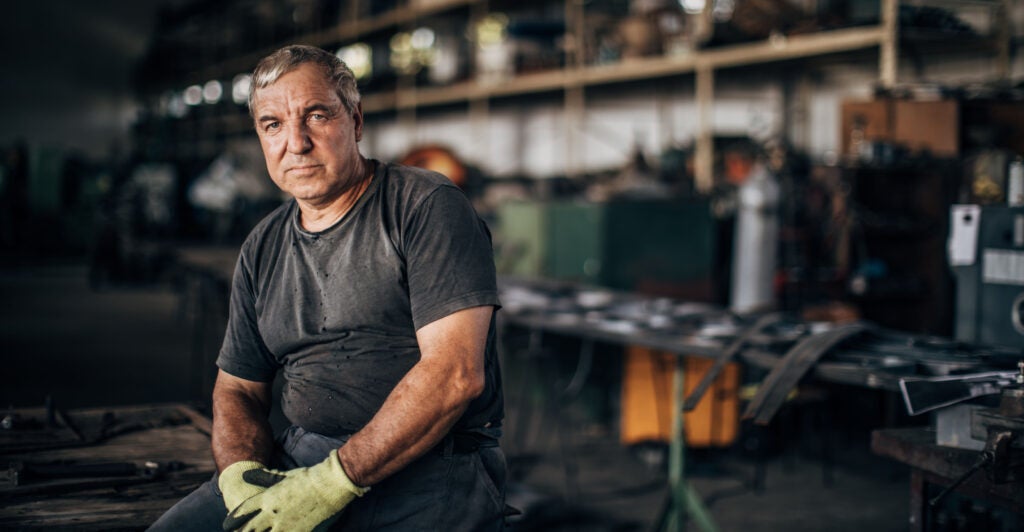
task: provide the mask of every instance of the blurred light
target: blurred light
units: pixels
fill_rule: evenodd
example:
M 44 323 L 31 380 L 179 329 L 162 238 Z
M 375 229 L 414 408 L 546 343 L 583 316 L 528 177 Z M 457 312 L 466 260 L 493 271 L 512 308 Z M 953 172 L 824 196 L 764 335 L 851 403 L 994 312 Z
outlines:
M 504 42 L 506 35 L 506 29 L 508 25 L 508 17 L 501 13 L 494 13 L 486 16 L 475 26 L 475 36 L 477 44 L 481 47 L 495 45 Z
M 730 21 L 735 10 L 735 0 L 716 0 L 713 2 L 712 13 L 712 17 L 715 22 L 728 22 Z
M 160 116 L 166 116 L 170 114 L 169 110 L 171 101 L 174 96 L 173 91 L 165 91 L 159 98 L 156 108 L 156 113 Z
M 233 78 L 232 85 L 232 100 L 237 104 L 241 105 L 247 103 L 251 84 L 251 74 L 239 74 Z
M 357 79 L 361 80 L 372 76 L 372 48 L 368 45 L 364 43 L 356 43 L 340 48 L 335 54 L 350 68 Z
M 433 30 L 424 27 L 418 29 L 411 33 L 407 32 L 401 32 L 394 35 L 390 41 L 391 54 L 390 59 L 390 64 L 403 75 L 417 74 L 424 65 L 432 65 L 436 59 L 435 36 Z
M 407 32 L 398 32 L 390 38 L 389 45 L 393 53 L 409 52 L 412 48 L 411 43 L 411 35 Z
M 167 100 L 167 114 L 175 118 L 181 118 L 185 116 L 187 112 L 187 107 L 182 94 L 175 92 L 170 94 Z
M 679 3 L 686 13 L 693 14 L 698 14 L 702 12 L 706 4 L 706 0 L 679 0 Z
M 411 35 L 407 32 L 399 32 L 392 36 L 389 42 L 391 52 L 389 61 L 392 67 L 402 74 L 414 74 L 419 70 L 420 66 L 416 61 L 414 51 L 411 44 Z
M 204 85 L 202 93 L 203 99 L 207 104 L 214 104 L 220 101 L 223 95 L 223 86 L 218 80 L 211 80 Z
M 435 40 L 435 34 L 432 29 L 425 27 L 421 27 L 412 32 L 410 39 L 410 43 L 413 49 L 421 51 L 428 50 L 433 47 Z
M 190 106 L 194 106 L 198 105 L 202 102 L 203 90 L 200 85 L 192 85 L 185 89 L 183 96 L 184 103 Z

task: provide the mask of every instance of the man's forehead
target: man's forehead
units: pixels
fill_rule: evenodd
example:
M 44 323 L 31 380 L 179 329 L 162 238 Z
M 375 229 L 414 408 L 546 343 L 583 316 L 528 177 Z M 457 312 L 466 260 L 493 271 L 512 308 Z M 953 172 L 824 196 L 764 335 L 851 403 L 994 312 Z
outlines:
M 315 65 L 305 64 L 299 66 L 292 70 L 283 74 L 276 80 L 265 87 L 255 89 L 254 102 L 256 108 L 269 107 L 284 105 L 290 107 L 294 106 L 305 107 L 312 105 L 325 105 L 331 107 L 341 105 L 341 100 L 335 88 Z

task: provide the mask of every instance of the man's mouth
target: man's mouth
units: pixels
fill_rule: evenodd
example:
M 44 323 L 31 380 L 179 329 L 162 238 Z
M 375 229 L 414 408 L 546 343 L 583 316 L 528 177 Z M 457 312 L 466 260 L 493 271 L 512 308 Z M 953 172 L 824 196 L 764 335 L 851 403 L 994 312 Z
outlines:
M 286 171 L 286 173 L 298 173 L 300 174 L 309 173 L 315 170 L 321 166 L 317 164 L 309 164 L 307 165 L 300 165 L 289 167 Z

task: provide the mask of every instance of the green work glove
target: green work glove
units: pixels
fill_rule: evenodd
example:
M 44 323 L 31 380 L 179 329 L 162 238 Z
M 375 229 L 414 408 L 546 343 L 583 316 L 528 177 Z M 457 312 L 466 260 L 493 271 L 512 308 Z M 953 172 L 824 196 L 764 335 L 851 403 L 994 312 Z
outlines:
M 218 486 L 222 494 L 225 505 L 229 512 L 247 499 L 266 490 L 265 486 L 249 483 L 243 478 L 244 472 L 255 470 L 267 470 L 264 465 L 255 461 L 238 461 L 230 465 L 221 472 L 218 479 Z
M 337 450 L 333 450 L 323 462 L 314 466 L 281 472 L 256 469 L 243 473 L 243 477 L 247 483 L 264 486 L 268 488 L 246 500 L 230 512 L 223 523 L 223 530 L 265 531 L 270 530 L 309 531 L 319 527 L 324 528 L 331 523 L 350 502 L 366 493 L 369 489 L 356 486 L 347 476 L 337 456 Z

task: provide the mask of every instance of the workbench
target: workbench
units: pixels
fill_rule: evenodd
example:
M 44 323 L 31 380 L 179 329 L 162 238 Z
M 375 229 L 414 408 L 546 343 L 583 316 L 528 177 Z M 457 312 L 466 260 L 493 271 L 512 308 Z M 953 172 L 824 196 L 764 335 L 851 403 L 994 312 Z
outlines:
M 595 343 L 606 343 L 621 346 L 637 345 L 683 356 L 689 355 L 711 358 L 718 356 L 724 346 L 720 338 L 682 335 L 671 329 L 660 331 L 638 325 L 637 321 L 650 314 L 659 306 L 672 305 L 669 301 L 622 292 L 586 288 L 564 283 L 507 278 L 498 279 L 503 309 L 499 314 L 499 336 L 504 338 L 508 327 L 519 327 L 528 331 L 529 339 L 528 351 L 539 352 L 544 333 L 578 338 L 581 343 L 577 371 L 566 387 L 568 397 L 582 386 L 592 361 Z M 692 519 L 705 532 L 717 530 L 709 511 L 684 478 L 685 464 L 682 405 L 685 385 L 684 364 L 678 362 L 674 365 L 672 381 L 672 403 L 677 406 L 671 413 L 671 438 L 669 456 L 669 497 L 665 515 L 659 516 L 660 526 L 670 530 L 683 530 L 687 519 Z M 696 304 L 691 308 L 696 312 L 725 314 L 709 305 Z M 613 304 L 626 311 L 617 315 L 600 312 Z M 560 405 L 562 397 L 546 399 Z
M 875 430 L 872 434 L 871 448 L 874 453 L 891 458 L 911 467 L 909 523 L 911 531 L 919 532 L 939 529 L 929 502 L 943 489 L 965 474 L 978 462 L 981 452 L 944 446 L 936 444 L 936 434 L 934 429 L 911 427 Z M 991 482 L 983 471 L 978 471 L 956 487 L 954 492 L 978 501 L 983 501 L 1003 510 L 1002 521 L 1007 527 L 1002 530 L 1021 530 L 1006 522 L 1016 519 L 1017 525 L 1024 526 L 1024 480 L 998 484 Z
M 847 325 L 803 322 L 796 317 L 778 321 L 762 329 L 757 324 L 769 315 L 741 316 L 714 306 L 556 281 L 505 277 L 499 279 L 503 309 L 498 315 L 503 332 L 512 326 L 527 330 L 529 351 L 539 352 L 544 334 L 569 336 L 580 339 L 579 365 L 567 389 L 579 389 L 589 367 L 595 343 L 652 348 L 681 357 L 693 356 L 716 359 L 730 356 L 748 365 L 771 371 L 782 364 L 787 355 L 800 351 L 803 341 L 835 336 L 839 341 L 821 351 L 807 369 L 807 375 L 822 381 L 897 392 L 899 378 L 920 375 L 939 375 L 985 367 L 989 363 L 1016 363 L 1016 352 L 958 343 L 947 339 L 910 335 L 863 324 L 863 328 L 851 328 L 849 337 L 834 335 Z M 669 529 L 681 529 L 688 518 L 706 532 L 716 528 L 702 502 L 684 478 L 685 452 L 683 421 L 685 378 L 682 363 L 676 363 L 673 376 L 671 441 L 669 455 L 670 502 L 662 524 Z M 757 420 L 770 419 L 779 401 L 755 414 Z M 791 389 L 781 385 L 774 395 L 783 398 Z M 789 381 L 795 386 L 801 375 Z
M 175 503 L 211 477 L 215 469 L 210 446 L 210 419 L 184 403 L 62 410 L 53 407 L 5 410 L 0 435 L 0 524 L 0 530 L 44 529 L 107 530 L 143 530 Z

